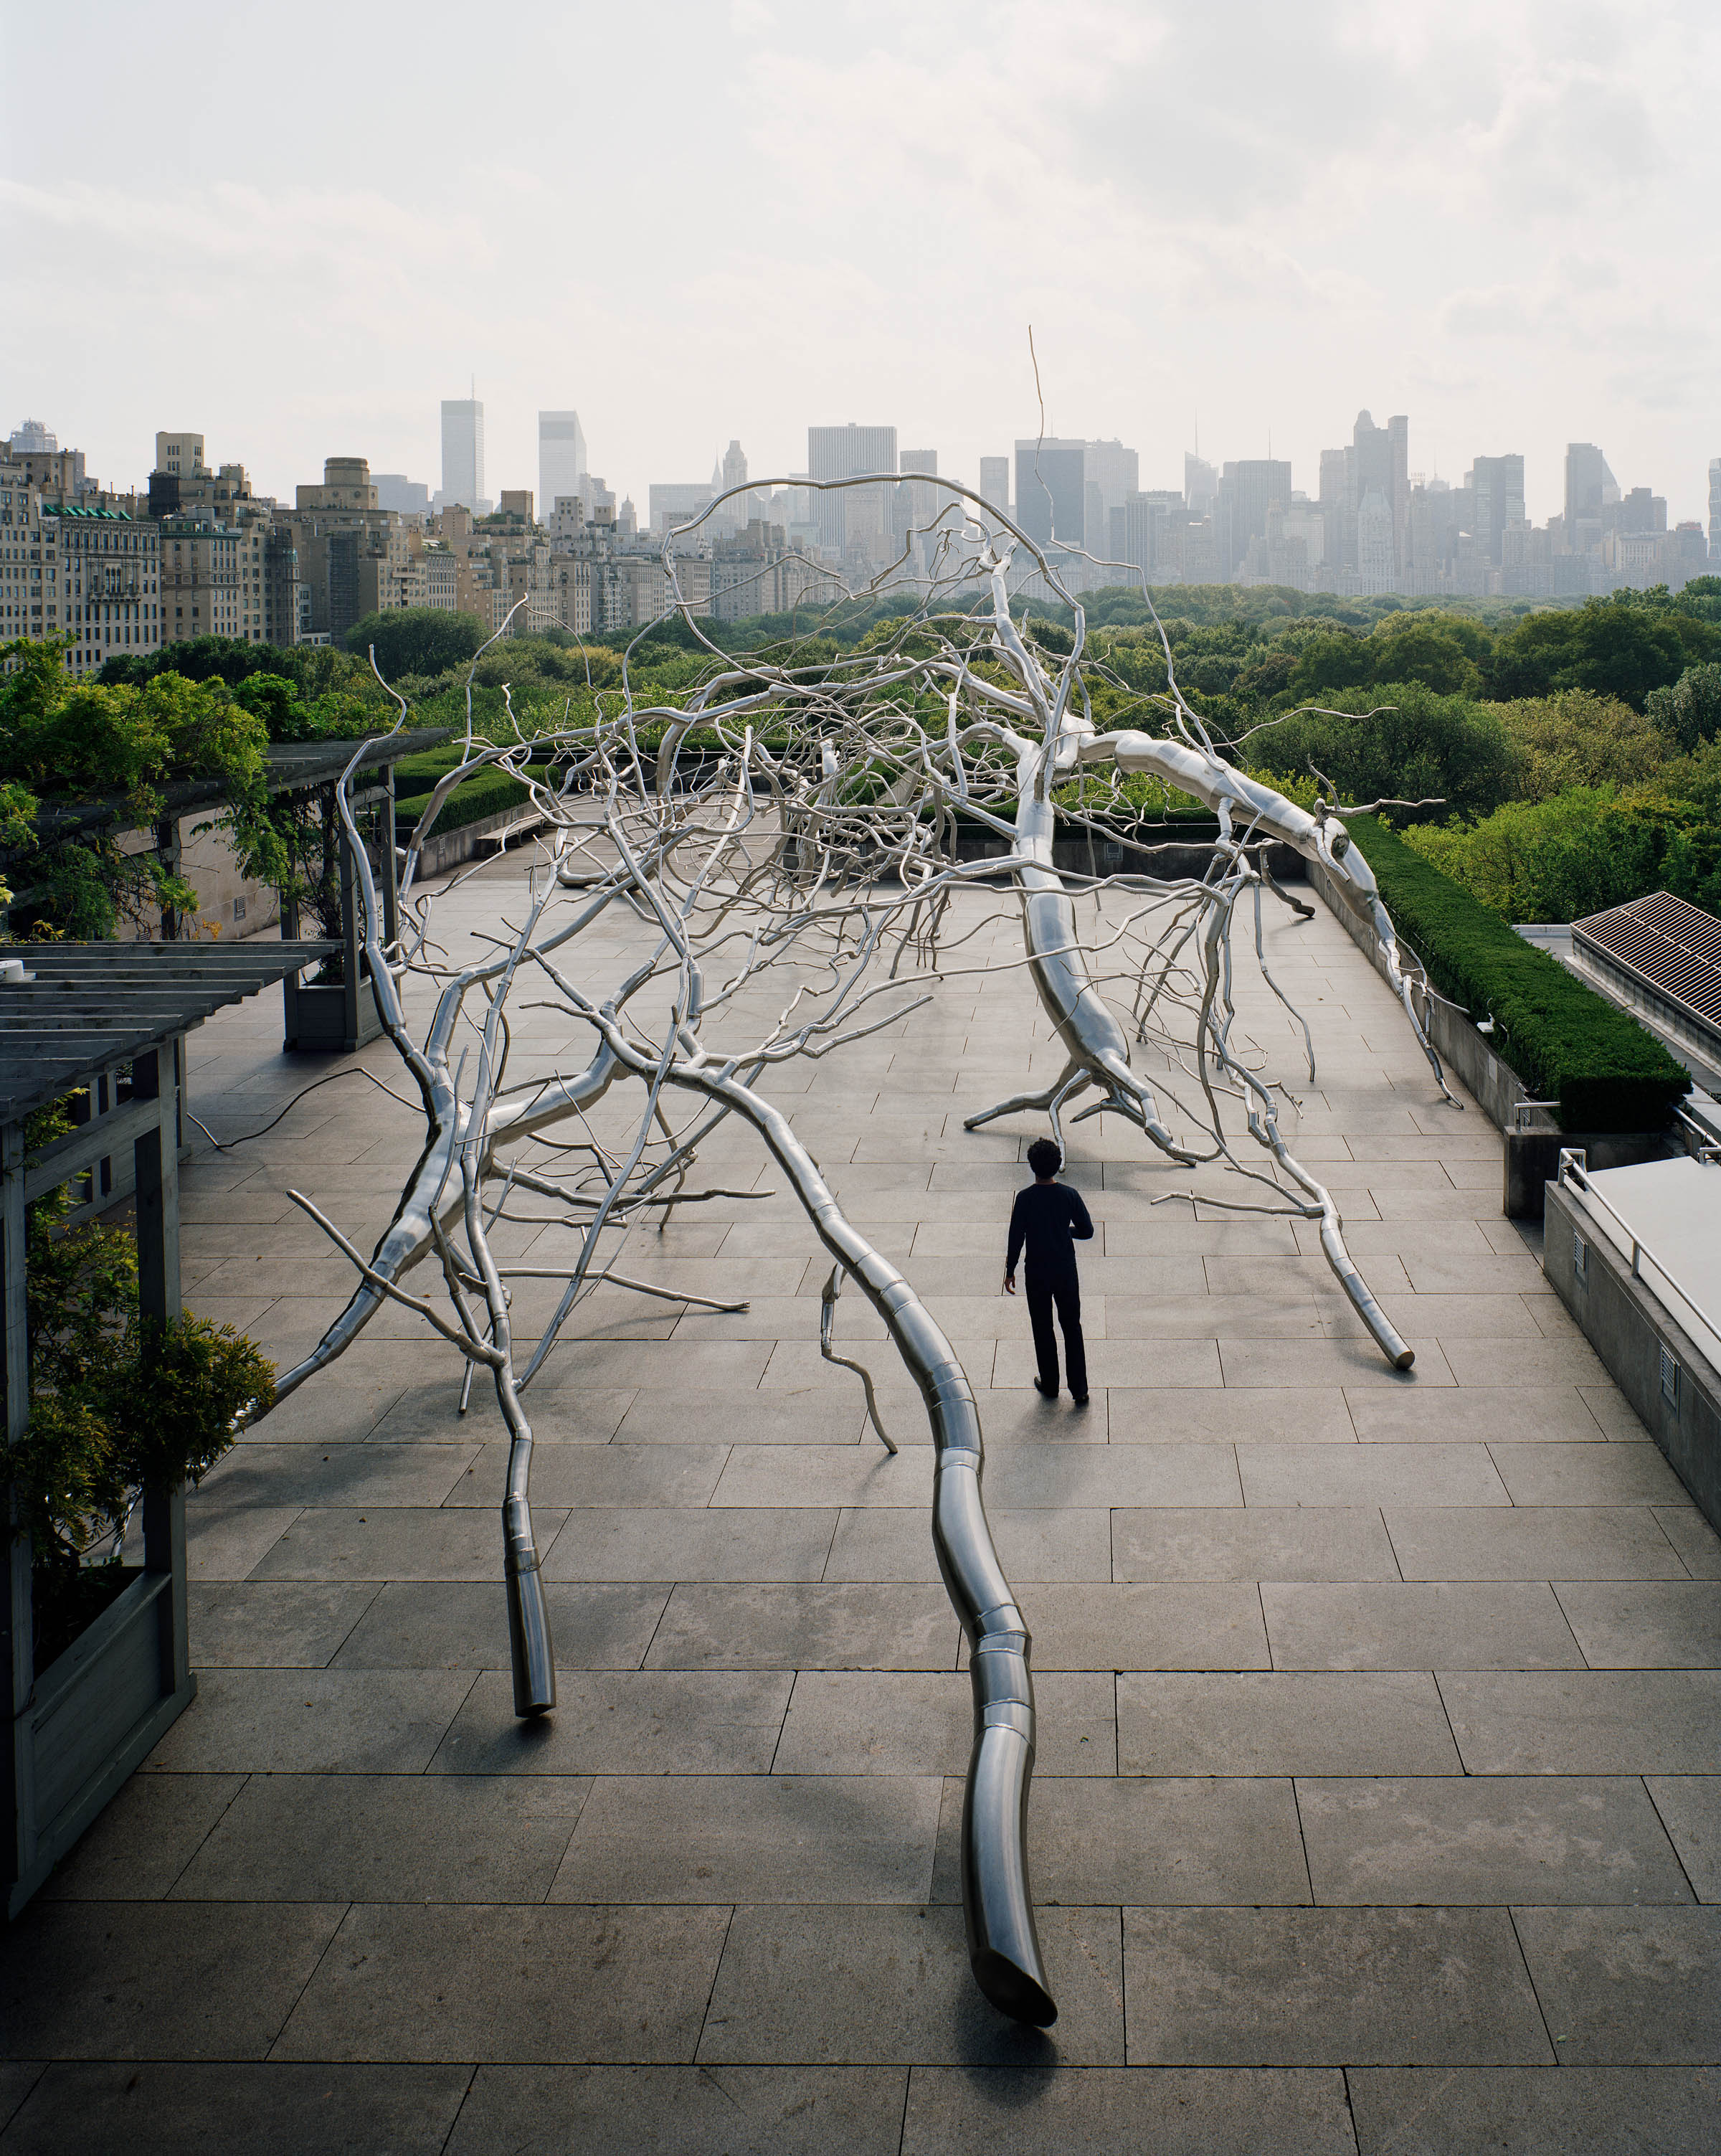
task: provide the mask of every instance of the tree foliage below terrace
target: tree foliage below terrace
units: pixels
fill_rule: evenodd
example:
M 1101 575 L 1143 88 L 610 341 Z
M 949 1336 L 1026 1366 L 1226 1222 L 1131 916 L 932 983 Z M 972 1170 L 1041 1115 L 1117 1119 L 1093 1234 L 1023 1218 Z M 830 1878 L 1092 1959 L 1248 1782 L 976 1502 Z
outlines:
M 1721 734 L 1721 578 L 1702 578 L 1678 593 L 1622 592 L 1580 603 L 1339 598 L 1266 587 L 1181 587 L 1155 593 L 1165 643 L 1138 588 L 1088 593 L 1083 686 L 1097 726 L 1164 728 L 1169 644 L 1179 685 L 1237 760 L 1301 792 L 1323 771 L 1346 800 L 1437 797 L 1423 821 L 1477 823 L 1505 806 L 1642 785 Z M 674 621 L 577 639 L 563 632 L 498 639 L 474 660 L 483 634 L 477 622 L 426 608 L 371 618 L 352 632 L 423 722 L 465 729 L 469 691 L 476 729 L 493 741 L 528 732 L 585 726 L 623 710 L 674 709 L 725 672 L 743 690 L 750 667 L 786 666 L 810 682 L 884 654 L 931 647 L 912 599 L 899 595 L 726 624 Z M 27 819 L 42 788 L 135 792 L 141 800 L 166 777 L 242 768 L 257 741 L 284 742 L 365 732 L 392 722 L 393 706 L 359 651 L 271 647 L 211 637 L 110 661 L 97 684 L 74 684 L 56 670 L 49 701 L 0 742 L 0 780 L 13 783 L 0 815 Z M 1073 648 L 1073 611 L 1038 599 L 1014 605 L 1024 636 L 1055 666 Z M 983 601 L 978 590 L 949 600 L 940 628 L 960 640 Z M 1119 805 L 1144 814 L 1177 804 L 1153 788 Z M 8 694 L 48 693 L 39 674 Z
M 1652 778 L 1637 783 L 1578 785 L 1534 799 L 1508 801 L 1483 818 L 1406 830 L 1402 835 L 1409 845 L 1508 921 L 1567 922 L 1663 889 L 1710 911 L 1721 914 L 1721 742 L 1711 740 L 1690 756 L 1667 759 Z

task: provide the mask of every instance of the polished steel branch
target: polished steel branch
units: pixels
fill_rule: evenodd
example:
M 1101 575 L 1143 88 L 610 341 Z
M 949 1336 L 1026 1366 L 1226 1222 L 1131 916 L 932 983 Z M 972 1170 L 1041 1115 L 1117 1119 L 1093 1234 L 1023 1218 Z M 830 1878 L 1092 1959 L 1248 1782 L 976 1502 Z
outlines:
M 983 1448 L 978 1404 L 955 1352 L 905 1277 L 853 1228 L 786 1117 L 765 1098 L 722 1071 L 678 1062 L 667 1071 L 669 1083 L 725 1103 L 754 1127 L 791 1183 L 822 1245 L 877 1312 L 923 1396 L 935 1450 L 931 1534 L 941 1576 L 970 1645 L 974 1732 L 965 1794 L 962 1842 L 963 1895 L 971 1964 L 978 1986 L 996 2008 L 1017 2020 L 1045 2027 L 1056 2020 L 1035 1926 L 1026 1850 L 1027 1809 L 1035 1751 L 1035 1708 L 1030 1668 L 1031 1635 L 997 1559 L 982 1501 Z M 621 1061 L 644 1078 L 656 1067 L 609 1023 L 605 1035 Z

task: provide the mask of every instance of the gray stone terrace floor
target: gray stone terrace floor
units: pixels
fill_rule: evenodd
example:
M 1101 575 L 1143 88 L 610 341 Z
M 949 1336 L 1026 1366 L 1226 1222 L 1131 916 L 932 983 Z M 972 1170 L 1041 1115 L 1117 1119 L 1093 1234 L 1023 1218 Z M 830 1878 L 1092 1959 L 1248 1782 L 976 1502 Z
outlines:
M 1341 1198 L 1355 1253 L 1419 1356 L 1408 1379 L 1383 1367 L 1300 1227 L 1149 1202 L 1186 1180 L 1110 1120 L 1078 1127 L 1072 1168 L 1102 1228 L 1083 1268 L 1095 1392 L 1085 1414 L 1032 1393 L 1024 1309 L 998 1293 L 1003 1222 L 1032 1123 L 965 1137 L 960 1118 L 1056 1060 L 1021 970 L 951 979 L 935 1009 L 777 1087 L 850 1209 L 927 1296 L 980 1389 L 996 1542 L 1033 1630 L 1043 1738 L 1032 1811 L 1035 1891 L 1061 2019 L 1043 2038 L 1000 2021 L 968 1980 L 955 1866 L 968 1688 L 929 1542 L 926 1426 L 851 1293 L 838 1329 L 872 1342 L 899 1459 L 864 1435 L 858 1382 L 818 1361 L 814 1240 L 786 1198 L 706 1204 L 628 1251 L 648 1278 L 752 1299 L 735 1318 L 604 1291 L 545 1369 L 534 1487 L 561 1666 L 558 1712 L 530 1728 L 512 1717 L 499 1573 L 500 1424 L 482 1387 L 460 1422 L 455 1357 L 400 1311 L 248 1436 L 192 1504 L 196 1702 L 4 1942 L 0 2150 L 913 2152 L 1711 2151 L 1721 2032 L 1721 1550 L 1499 1216 L 1498 1141 L 1478 1113 L 1442 1107 L 1387 992 L 1326 915 L 1270 927 L 1274 964 L 1314 1025 L 1322 1073 L 1292 1127 Z M 417 1142 L 413 1116 L 356 1079 L 313 1093 L 270 1136 L 187 1170 L 187 1299 L 293 1358 L 345 1299 L 347 1271 L 284 1195 L 297 1182 L 362 1243 L 380 1227 Z M 192 1044 L 191 1104 L 224 1136 L 262 1124 L 319 1066 L 282 1060 L 274 997 L 213 1022 Z M 1243 963 L 1242 1014 L 1287 1080 L 1298 1075 L 1289 1024 Z M 521 1011 L 515 1065 L 585 1057 L 573 1026 Z M 771 1188 L 763 1156 L 738 1132 L 712 1148 L 712 1179 Z M 519 888 L 511 862 L 468 886 L 448 916 L 468 930 Z M 550 1257 L 558 1230 L 518 1229 L 507 1247 Z M 614 931 L 586 963 L 619 973 L 629 936 Z M 528 1337 L 551 1291 L 530 1283 L 516 1312 Z M 1003 959 L 1018 948 L 1006 924 L 974 947 Z

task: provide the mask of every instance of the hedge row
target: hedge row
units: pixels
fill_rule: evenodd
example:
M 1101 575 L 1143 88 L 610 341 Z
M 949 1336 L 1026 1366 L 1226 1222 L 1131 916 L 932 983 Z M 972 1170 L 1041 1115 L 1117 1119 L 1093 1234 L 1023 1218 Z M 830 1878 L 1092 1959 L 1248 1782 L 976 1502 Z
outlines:
M 1388 827 L 1370 817 L 1353 819 L 1350 833 L 1373 870 L 1398 932 L 1425 965 L 1435 987 L 1479 1019 L 1493 1015 L 1498 1051 L 1537 1097 L 1556 1102 L 1562 1128 L 1599 1132 L 1660 1129 L 1691 1085 L 1688 1074 L 1646 1029 L 1580 981 L 1549 953 L 1529 943 L 1476 898 L 1406 846 Z
M 442 834 L 523 805 L 530 798 L 528 786 L 505 772 L 491 767 L 460 783 L 443 803 L 433 829 L 436 834 Z M 397 832 L 402 839 L 415 828 L 434 790 L 434 779 L 442 773 L 411 770 L 406 762 L 400 767 L 408 785 L 423 785 L 423 790 L 408 794 L 397 793 L 396 807 Z M 548 767 L 530 767 L 535 778 L 548 778 Z M 455 757 L 442 766 L 443 770 L 453 767 Z M 429 759 L 410 759 L 412 765 Z

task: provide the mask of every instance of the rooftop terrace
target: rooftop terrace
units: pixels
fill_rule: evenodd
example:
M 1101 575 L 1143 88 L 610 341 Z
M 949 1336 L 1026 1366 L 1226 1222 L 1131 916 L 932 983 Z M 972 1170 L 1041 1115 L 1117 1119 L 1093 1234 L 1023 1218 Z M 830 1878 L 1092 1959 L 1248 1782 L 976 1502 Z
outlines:
M 535 1501 L 560 1663 L 560 1706 L 539 1724 L 514 1719 L 500 1566 L 501 1424 L 481 1379 L 461 1420 L 459 1358 L 399 1307 L 248 1435 L 192 1502 L 192 1645 L 201 1696 L 0 1946 L 0 2149 L 810 2152 L 1110 2152 L 1710 2151 L 1721 2018 L 1721 1548 L 1544 1281 L 1534 1247 L 1501 1215 L 1498 1137 L 1478 1113 L 1443 1106 L 1387 988 L 1326 914 L 1269 927 L 1271 964 L 1313 1027 L 1321 1076 L 1287 1127 L 1343 1204 L 1351 1249 L 1417 1358 L 1408 1376 L 1385 1366 L 1302 1227 L 1152 1201 L 1187 1180 L 1111 1119 L 1075 1127 L 1071 1167 L 1100 1228 L 1083 1267 L 1094 1396 L 1085 1412 L 1035 1395 L 1025 1309 L 999 1293 L 1005 1221 L 1033 1118 L 965 1135 L 960 1117 L 1061 1060 L 1020 969 L 950 981 L 932 1009 L 773 1087 L 853 1214 L 924 1293 L 979 1392 L 997 1548 L 1032 1632 L 1042 1735 L 1029 1835 L 1042 1941 L 1061 2017 L 1042 2035 L 999 2018 L 969 1978 L 955 1861 L 970 1715 L 956 1623 L 932 1565 L 925 1418 L 867 1315 L 844 1298 L 837 1330 L 873 1367 L 897 1459 L 865 1430 L 859 1381 L 818 1358 L 819 1252 L 787 1194 L 703 1203 L 627 1247 L 640 1277 L 750 1305 L 731 1316 L 600 1290 L 535 1389 Z M 183 1171 L 187 1298 L 292 1361 L 347 1298 L 351 1270 L 285 1194 L 300 1188 L 362 1245 L 379 1231 L 422 1142 L 422 1119 L 358 1078 L 315 1091 L 267 1136 Z M 190 1041 L 190 1106 L 224 1140 L 259 1128 L 305 1084 L 271 997 L 220 1014 Z M 566 1019 L 516 1007 L 513 1074 L 585 1057 Z M 488 926 L 522 873 L 505 860 L 443 905 L 444 931 Z M 1297 1069 L 1289 1019 L 1246 971 L 1239 1013 L 1283 1075 Z M 781 1180 L 740 1131 L 706 1149 L 710 1180 L 771 1192 Z M 553 1265 L 571 1240 L 554 1225 L 495 1233 L 514 1260 Z M 515 1332 L 530 1339 L 556 1290 L 520 1281 Z M 399 1082 L 386 1040 L 349 1061 Z M 1001 960 L 1021 951 L 1007 921 L 982 933 Z

